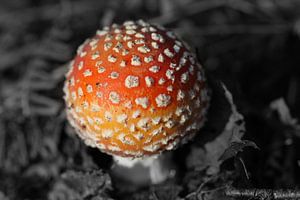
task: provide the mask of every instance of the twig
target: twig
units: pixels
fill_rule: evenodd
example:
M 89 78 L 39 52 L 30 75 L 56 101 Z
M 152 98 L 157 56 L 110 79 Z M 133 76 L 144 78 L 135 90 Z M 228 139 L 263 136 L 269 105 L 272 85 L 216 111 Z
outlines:
M 199 186 L 195 192 L 192 192 L 185 196 L 185 199 L 189 199 L 190 197 L 197 196 L 201 191 L 205 185 L 208 181 L 206 182 L 207 181 L 204 182 Z
M 238 159 L 241 163 L 243 167 L 246 177 L 248 180 L 250 179 L 249 176 L 247 169 L 243 160 L 241 157 L 238 157 Z
M 264 199 L 269 199 L 273 200 L 282 199 L 300 199 L 300 190 L 292 190 L 288 189 L 284 190 L 280 189 L 281 190 L 265 189 L 242 189 L 230 188 L 230 187 L 225 190 L 225 195 L 231 197 L 239 197 L 254 198 L 263 200 Z

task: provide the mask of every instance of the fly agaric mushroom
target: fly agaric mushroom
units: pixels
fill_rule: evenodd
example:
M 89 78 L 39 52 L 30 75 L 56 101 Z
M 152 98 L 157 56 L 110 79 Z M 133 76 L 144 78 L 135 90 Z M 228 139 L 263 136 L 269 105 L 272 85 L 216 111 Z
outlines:
M 70 64 L 70 69 L 66 76 L 64 89 L 67 108 L 67 117 L 72 126 L 76 129 L 76 133 L 82 138 L 87 145 L 98 148 L 102 151 L 111 155 L 117 160 L 132 165 L 138 161 L 153 160 L 151 155 L 157 155 L 166 150 L 172 150 L 181 143 L 193 137 L 199 128 L 203 125 L 209 101 L 208 92 L 203 69 L 187 45 L 171 32 L 159 26 L 149 24 L 141 20 L 136 22 L 128 21 L 120 25 L 113 25 L 98 31 L 94 37 L 85 41 L 78 49 L 77 54 Z

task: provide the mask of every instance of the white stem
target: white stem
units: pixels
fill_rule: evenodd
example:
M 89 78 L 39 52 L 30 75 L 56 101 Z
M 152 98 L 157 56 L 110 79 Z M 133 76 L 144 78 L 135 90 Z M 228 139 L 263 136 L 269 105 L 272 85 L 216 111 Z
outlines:
M 169 153 L 165 153 L 163 154 L 157 155 L 143 158 L 139 158 L 133 159 L 116 156 L 112 156 L 115 162 L 115 166 L 112 170 L 115 175 L 124 180 L 125 179 L 130 182 L 140 185 L 151 184 L 158 184 L 173 176 L 175 171 L 176 170 L 172 169 L 171 154 Z

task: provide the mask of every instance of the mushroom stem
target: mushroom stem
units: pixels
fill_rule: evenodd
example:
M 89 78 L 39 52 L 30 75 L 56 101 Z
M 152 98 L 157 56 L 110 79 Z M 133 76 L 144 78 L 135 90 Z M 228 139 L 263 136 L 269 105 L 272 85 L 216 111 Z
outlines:
M 158 184 L 163 182 L 169 178 L 173 177 L 175 175 L 175 171 L 174 166 L 171 159 L 172 155 L 170 152 L 158 155 L 142 158 L 138 158 L 134 159 L 117 156 L 113 156 L 114 161 L 114 165 L 111 170 L 113 177 L 117 177 L 121 182 L 134 184 L 136 186 L 143 186 L 153 184 Z

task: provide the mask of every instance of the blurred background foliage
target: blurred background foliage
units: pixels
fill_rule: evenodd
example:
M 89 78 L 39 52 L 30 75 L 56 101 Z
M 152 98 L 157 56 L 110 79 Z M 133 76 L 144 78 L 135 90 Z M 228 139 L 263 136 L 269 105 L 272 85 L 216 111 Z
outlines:
M 262 188 L 297 188 L 300 184 L 300 129 L 296 122 L 282 120 L 276 111 L 270 107 L 271 102 L 279 98 L 285 99 L 275 110 L 289 107 L 292 116 L 296 118 L 300 115 L 300 1 L 296 0 L 121 0 L 73 0 L 0 0 L 0 199 L 100 199 L 121 198 L 114 194 L 109 175 L 105 172 L 111 164 L 110 157 L 87 147 L 73 134 L 73 130 L 66 124 L 62 88 L 67 63 L 75 53 L 78 46 L 88 37 L 92 37 L 96 30 L 112 23 L 121 23 L 126 20 L 142 19 L 163 25 L 173 30 L 192 46 L 209 75 L 224 82 L 232 93 L 238 109 L 245 117 L 247 131 L 245 138 L 254 141 L 260 147 L 260 151 L 250 149 L 242 154 L 245 166 L 240 168 L 236 162 L 234 166 L 224 163 L 228 168 L 243 169 L 246 165 L 250 180 L 241 172 L 225 171 L 217 177 L 205 177 L 198 171 L 189 171 L 183 179 L 177 183 L 166 184 L 162 187 L 152 187 L 126 197 L 130 199 L 197 199 L 200 192 L 203 199 L 218 199 L 217 193 L 203 191 L 203 183 L 212 182 L 208 188 L 219 188 L 223 184 L 231 184 L 234 176 L 236 186 Z

